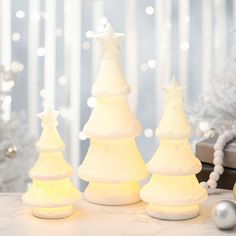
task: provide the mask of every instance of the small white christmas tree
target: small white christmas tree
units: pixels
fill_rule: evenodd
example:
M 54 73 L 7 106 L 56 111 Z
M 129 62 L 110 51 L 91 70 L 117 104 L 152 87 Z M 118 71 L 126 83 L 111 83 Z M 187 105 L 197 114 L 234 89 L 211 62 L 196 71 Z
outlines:
M 70 179 L 72 172 L 71 166 L 64 160 L 63 153 L 65 146 L 56 128 L 57 124 L 57 118 L 58 112 L 46 108 L 43 113 L 38 114 L 38 116 L 42 121 L 43 132 L 36 146 L 37 150 L 40 154 L 36 163 L 30 172 L 30 176 L 33 180 L 32 184 L 27 192 L 22 197 L 24 203 L 28 204 L 33 206 L 32 212 L 35 216 L 43 218 L 63 218 L 73 214 L 73 204 L 80 200 L 81 194 L 73 185 Z
M 165 87 L 166 92 L 164 113 L 157 131 L 157 135 L 160 140 L 160 145 L 153 157 L 147 164 L 148 171 L 153 174 L 150 181 L 141 189 L 141 199 L 148 203 L 147 212 L 153 217 L 163 219 L 176 220 L 192 218 L 199 214 L 199 204 L 207 198 L 207 193 L 205 189 L 201 187 L 196 178 L 195 174 L 201 171 L 201 162 L 193 155 L 188 139 L 191 135 L 191 128 L 185 115 L 184 109 L 183 96 L 182 92 L 183 88 L 178 85 L 174 79 L 169 86 Z
M 84 128 L 84 134 L 91 139 L 89 150 L 82 164 L 78 170 L 79 177 L 89 182 L 84 194 L 86 199 L 91 202 L 107 205 L 119 205 L 135 203 L 140 200 L 139 194 L 140 188 L 139 181 L 147 176 L 147 172 L 145 168 L 145 164 L 136 145 L 135 139 L 141 132 L 141 126 L 130 109 L 127 102 L 127 96 L 131 91 L 125 79 L 119 64 L 119 46 L 123 38 L 123 34 L 114 33 L 109 23 L 105 29 L 104 33 L 95 37 L 101 45 L 101 65 L 98 77 L 92 89 L 92 93 L 97 99 L 96 105 L 89 119 Z

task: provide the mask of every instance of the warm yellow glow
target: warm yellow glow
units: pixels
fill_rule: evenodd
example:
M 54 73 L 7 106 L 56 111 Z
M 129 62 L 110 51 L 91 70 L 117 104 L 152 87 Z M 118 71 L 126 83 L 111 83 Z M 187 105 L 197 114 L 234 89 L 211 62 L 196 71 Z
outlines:
M 39 180 L 48 180 L 59 179 L 67 177 L 70 177 L 72 174 L 72 168 L 66 161 L 63 156 L 63 152 L 43 152 L 41 153 L 40 153 L 37 161 L 34 166 L 31 170 L 30 173 L 30 177 L 34 179 L 36 178 Z
M 147 163 L 147 167 L 150 172 L 153 173 L 167 175 L 192 175 L 200 172 L 202 166 L 200 162 L 194 155 L 192 151 L 189 143 L 187 139 L 179 140 L 171 140 L 161 139 L 159 147 L 154 155 L 151 160 Z
M 28 191 L 23 196 L 23 201 L 28 204 L 39 207 L 59 207 L 72 204 L 77 202 L 81 197 L 81 194 L 74 186 L 69 178 L 63 180 L 45 181 L 34 180 Z
M 114 97 L 110 98 L 97 98 L 96 105 L 89 119 L 84 128 L 84 132 L 87 137 L 96 138 L 118 138 L 135 137 L 141 134 L 141 128 L 140 124 L 136 119 L 132 111 L 130 109 L 126 97 Z
M 189 205 L 198 204 L 206 200 L 207 196 L 206 190 L 199 185 L 198 181 L 194 175 L 186 176 L 173 176 L 153 175 L 149 183 L 144 186 L 141 191 L 141 198 L 146 202 L 160 205 L 169 206 L 176 206 Z
M 194 155 L 188 140 L 191 135 L 192 130 L 184 110 L 183 92 L 184 88 L 178 85 L 178 84 L 174 78 L 170 84 L 170 85 L 163 87 L 166 91 L 165 100 L 165 108 L 159 126 L 156 131 L 157 135 L 160 140 L 160 145 L 153 157 L 147 164 L 148 170 L 153 174 L 150 180 L 142 189 L 140 193 L 141 199 L 150 204 L 147 209 L 148 214 L 156 218 L 174 220 L 188 219 L 197 216 L 199 212 L 199 207 L 198 205 L 207 199 L 207 191 L 199 184 L 195 174 L 200 172 L 202 166 L 199 160 Z
M 85 191 L 84 195 L 85 197 L 88 201 L 100 204 L 107 205 L 121 205 L 134 203 L 140 201 L 139 193 L 140 191 L 140 187 L 139 183 L 135 182 L 115 183 L 97 183 L 91 182 L 88 186 Z
M 36 217 L 42 218 L 55 219 L 64 218 L 71 215 L 72 214 L 74 210 L 72 206 L 63 206 L 65 207 L 51 208 L 33 208 L 32 211 L 33 215 L 38 216 Z
M 65 146 L 56 128 L 55 127 L 51 127 L 43 130 L 39 141 L 37 142 L 36 147 L 39 152 L 54 152 L 63 150 Z
M 145 164 L 137 147 L 136 143 L 134 139 L 119 139 L 115 140 L 101 139 L 91 139 L 90 147 L 86 156 L 82 164 L 78 170 L 78 175 L 83 179 L 90 182 L 104 182 L 108 183 L 132 181 L 138 181 L 145 178 L 148 174 L 146 170 Z
M 171 206 L 162 206 L 153 204 L 149 204 L 147 207 L 147 210 L 148 214 L 155 218 L 173 220 L 182 220 L 192 218 L 198 215 L 199 213 L 199 207 L 198 205 L 182 206 L 177 207 Z

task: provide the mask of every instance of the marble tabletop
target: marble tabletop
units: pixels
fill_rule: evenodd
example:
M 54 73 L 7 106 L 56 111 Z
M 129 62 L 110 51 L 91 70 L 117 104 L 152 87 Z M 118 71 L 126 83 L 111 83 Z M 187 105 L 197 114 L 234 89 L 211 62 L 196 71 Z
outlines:
M 199 217 L 190 220 L 180 221 L 166 221 L 154 219 L 148 216 L 145 211 L 146 204 L 142 202 L 132 205 L 117 207 L 94 205 L 83 200 L 77 204 L 77 209 L 74 215 L 68 218 L 59 220 L 46 220 L 37 218 L 32 216 L 29 207 L 24 205 L 21 200 L 21 194 L 12 193 L 4 193 L 0 194 L 0 236 L 174 236 L 193 236 L 212 235 L 210 236 L 236 235 L 236 229 L 228 231 L 224 231 L 218 230 L 212 222 L 211 213 L 212 207 L 219 201 L 225 199 L 233 199 L 232 191 L 224 190 L 217 190 L 217 192 L 210 195 L 208 199 L 201 207 L 201 213 Z

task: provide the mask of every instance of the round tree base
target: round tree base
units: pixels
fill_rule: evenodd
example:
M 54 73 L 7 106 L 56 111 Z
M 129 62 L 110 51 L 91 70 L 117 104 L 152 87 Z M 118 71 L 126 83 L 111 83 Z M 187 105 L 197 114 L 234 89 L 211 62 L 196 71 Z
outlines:
M 151 216 L 155 218 L 166 220 L 184 220 L 188 219 L 193 218 L 199 215 L 199 207 L 198 205 L 186 206 L 162 206 L 153 204 L 149 204 L 147 207 L 147 213 Z
M 32 214 L 37 217 L 41 218 L 50 219 L 58 219 L 65 218 L 73 214 L 74 210 L 75 209 L 71 206 L 63 206 L 65 207 L 49 208 L 33 208 L 32 210 Z
M 84 193 L 84 196 L 87 201 L 97 204 L 104 205 L 123 205 L 132 204 L 140 201 L 140 197 L 139 194 L 140 190 L 140 186 L 139 183 L 135 182 L 126 182 L 124 183 L 89 183 L 89 184 Z

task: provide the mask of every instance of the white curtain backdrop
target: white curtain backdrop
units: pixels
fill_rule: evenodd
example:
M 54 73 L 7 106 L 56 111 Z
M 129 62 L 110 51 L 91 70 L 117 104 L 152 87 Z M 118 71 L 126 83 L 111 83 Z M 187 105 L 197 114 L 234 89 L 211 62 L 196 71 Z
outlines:
M 38 137 L 40 133 L 40 126 L 35 114 L 42 111 L 43 102 L 47 102 L 62 112 L 59 121 L 59 130 L 67 146 L 65 153 L 66 158 L 73 166 L 75 170 L 86 154 L 89 142 L 80 131 L 88 119 L 95 100 L 91 95 L 91 87 L 96 77 L 99 65 L 99 51 L 92 37 L 94 33 L 102 32 L 105 24 L 109 21 L 116 32 L 124 32 L 126 37 L 121 47 L 121 63 L 132 91 L 128 101 L 142 124 L 144 132 L 138 139 L 138 144 L 145 160 L 149 160 L 156 147 L 157 141 L 154 134 L 163 108 L 163 93 L 161 87 L 169 82 L 173 75 L 182 85 L 187 86 L 186 103 L 191 106 L 196 102 L 208 85 L 208 78 L 210 74 L 223 68 L 231 46 L 234 42 L 236 37 L 232 30 L 235 26 L 236 19 L 235 17 L 236 1 L 230 0 L 111 0 L 0 0 L 0 63 L 9 66 L 10 60 L 21 62 L 24 66 L 14 89 L 12 97 L 12 111 L 18 111 L 25 110 L 31 131 Z M 77 182 L 76 175 L 73 180 Z

